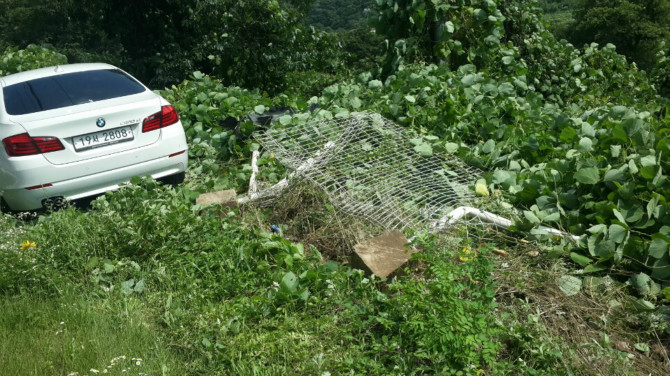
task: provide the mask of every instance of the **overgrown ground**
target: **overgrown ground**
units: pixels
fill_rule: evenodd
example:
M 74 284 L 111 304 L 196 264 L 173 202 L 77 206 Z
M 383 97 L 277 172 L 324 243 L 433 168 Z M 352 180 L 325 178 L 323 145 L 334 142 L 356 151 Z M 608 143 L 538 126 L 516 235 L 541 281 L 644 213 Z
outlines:
M 422 373 L 503 374 L 668 374 L 667 345 L 649 330 L 649 317 L 631 312 L 625 287 L 614 280 L 603 280 L 569 298 L 559 287 L 559 280 L 569 266 L 534 243 L 518 242 L 508 234 L 453 233 L 442 236 L 418 236 L 416 244 L 422 251 L 403 276 L 382 281 L 346 265 L 347 242 L 379 230 L 326 209 L 328 202 L 314 187 L 301 187 L 272 209 L 202 209 L 194 205 L 194 193 L 186 186 L 171 189 L 146 180 L 97 200 L 89 210 L 67 209 L 27 221 L 4 215 L 0 221 L 1 269 L 0 281 L 5 297 L 0 305 L 0 367 L 5 375 L 54 374 L 169 374 L 418 374 Z M 271 223 L 281 223 L 285 236 L 271 235 L 268 230 Z M 491 252 L 495 249 L 507 250 L 508 257 Z
M 189 142 L 190 166 L 185 184 L 173 189 L 137 177 L 130 186 L 97 200 L 89 210 L 70 209 L 26 219 L 0 216 L 0 372 L 6 374 L 259 374 L 506 374 L 669 375 L 670 305 L 670 101 L 661 95 L 670 69 L 667 56 L 660 53 L 655 71 L 645 73 L 617 53 L 614 45 L 576 47 L 554 38 L 544 27 L 532 1 L 474 0 L 447 7 L 441 2 L 421 2 L 429 12 L 411 2 L 382 2 L 380 16 L 390 42 L 384 70 L 352 73 L 353 78 L 295 73 L 288 75 L 293 90 L 270 97 L 265 92 L 224 85 L 216 78 L 196 71 L 183 82 L 160 92 L 178 110 Z M 342 215 L 315 187 L 300 187 L 268 207 L 229 209 L 197 207 L 194 200 L 200 193 L 224 189 L 247 192 L 251 152 L 260 148 L 252 136 L 265 129 L 247 121 L 230 125 L 229 118 L 263 114 L 273 106 L 292 106 L 296 114 L 279 117 L 274 126 L 292 127 L 311 121 L 344 118 L 354 111 L 375 111 L 413 133 L 407 153 L 449 155 L 483 171 L 482 176 L 472 176 L 472 188 L 481 196 L 483 208 L 513 218 L 515 232 L 502 234 L 479 229 L 456 229 L 443 235 L 411 234 L 420 251 L 402 275 L 383 281 L 350 267 L 347 258 L 354 243 L 381 231 L 358 219 Z M 288 172 L 269 150 L 261 150 L 259 179 L 272 185 Z M 44 53 L 60 65 L 65 56 L 37 47 L 11 61 L 45 64 Z M 445 22 L 441 43 L 436 44 L 421 21 L 427 15 Z M 580 236 L 578 244 L 539 230 L 545 225 Z M 270 225 L 280 225 L 283 235 L 271 234 Z M 396 21 L 407 24 L 405 31 L 394 28 Z

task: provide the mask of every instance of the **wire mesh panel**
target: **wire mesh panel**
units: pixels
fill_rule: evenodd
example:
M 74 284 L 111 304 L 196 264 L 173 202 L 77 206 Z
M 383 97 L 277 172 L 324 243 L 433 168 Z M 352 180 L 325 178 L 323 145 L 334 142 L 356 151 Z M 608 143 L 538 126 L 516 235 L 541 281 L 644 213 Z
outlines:
M 437 157 L 411 142 L 419 136 L 374 113 L 363 112 L 351 114 L 343 118 L 310 122 L 302 125 L 276 126 L 255 137 L 260 144 L 295 174 L 315 183 L 325 191 L 334 205 L 348 214 L 361 217 L 389 229 L 422 228 L 443 224 L 447 215 L 455 208 L 470 205 L 474 199 L 472 188 L 480 174 L 479 170 L 466 166 L 460 159 Z

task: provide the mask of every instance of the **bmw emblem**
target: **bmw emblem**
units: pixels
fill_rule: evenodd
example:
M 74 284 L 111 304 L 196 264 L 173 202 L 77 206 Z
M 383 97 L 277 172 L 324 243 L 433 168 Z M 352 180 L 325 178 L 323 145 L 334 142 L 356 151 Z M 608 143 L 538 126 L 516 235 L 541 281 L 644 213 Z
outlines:
M 96 120 L 96 125 L 100 128 L 104 127 L 106 124 L 106 122 L 104 118 L 101 117 Z

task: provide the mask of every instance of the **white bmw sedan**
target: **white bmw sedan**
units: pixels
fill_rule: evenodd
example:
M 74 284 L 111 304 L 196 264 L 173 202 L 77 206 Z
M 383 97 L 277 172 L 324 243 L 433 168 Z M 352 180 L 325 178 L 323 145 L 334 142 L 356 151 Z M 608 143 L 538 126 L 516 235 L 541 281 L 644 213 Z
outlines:
M 116 189 L 134 176 L 148 175 L 177 184 L 183 180 L 188 161 L 187 144 L 183 128 L 174 107 L 125 72 L 111 65 L 97 64 L 75 64 L 39 69 L 0 77 L 0 205 L 4 210 L 21 211 L 33 210 L 59 203 L 95 195 Z

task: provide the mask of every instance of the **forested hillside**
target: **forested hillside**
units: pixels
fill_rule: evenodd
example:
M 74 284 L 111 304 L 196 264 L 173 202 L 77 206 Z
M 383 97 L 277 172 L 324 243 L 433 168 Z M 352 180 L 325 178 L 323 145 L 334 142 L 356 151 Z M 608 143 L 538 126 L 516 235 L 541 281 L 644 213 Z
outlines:
M 0 214 L 0 368 L 11 374 L 144 374 L 457 374 L 601 375 L 670 374 L 670 58 L 668 1 L 402 0 L 352 1 L 183 0 L 90 2 L 5 0 L 0 5 L 0 75 L 69 62 L 103 61 L 119 65 L 155 88 L 177 108 L 188 139 L 190 164 L 185 183 L 172 188 L 138 176 L 126 187 L 95 200 L 90 208 L 41 213 L 36 220 L 12 213 Z M 353 245 L 386 230 L 358 215 L 348 215 L 316 185 L 302 180 L 285 197 L 257 206 L 196 206 L 199 194 L 230 188 L 243 197 L 249 188 L 252 152 L 259 151 L 260 184 L 273 185 L 291 173 L 279 156 L 262 148 L 255 136 L 268 129 L 246 116 L 291 107 L 273 126 L 287 131 L 314 121 L 348 120 L 353 112 L 370 111 L 391 120 L 409 133 L 407 155 L 458 159 L 473 170 L 468 189 L 477 207 L 511 219 L 513 225 L 505 231 L 488 226 L 457 227 L 438 235 L 416 227 L 404 232 L 418 251 L 398 275 L 381 279 L 353 267 Z M 572 12 L 565 38 L 551 34 L 542 9 L 549 13 Z M 341 193 L 366 189 L 352 178 L 339 181 Z M 352 176 L 376 172 L 373 165 L 353 161 Z M 455 173 L 447 162 L 436 174 L 446 178 Z M 370 143 L 359 146 L 373 158 L 378 149 Z
M 316 0 L 311 9 L 307 14 L 306 21 L 309 24 L 322 29 L 330 31 L 348 29 L 367 28 L 370 18 L 374 16 L 374 12 L 376 4 L 376 0 L 343 0 L 339 1 L 333 0 Z
M 670 3 L 662 0 L 616 1 L 562 0 L 554 1 L 540 1 L 539 3 L 546 14 L 551 30 L 557 38 L 565 38 L 577 47 L 594 42 L 604 45 L 610 43 L 617 47 L 617 51 L 645 70 L 653 70 L 658 58 L 658 54 L 667 54 L 667 45 L 663 44 L 670 36 Z M 662 92 L 667 93 L 667 85 Z
M 571 12 L 577 0 L 539 0 L 538 3 L 545 13 L 548 13 Z

